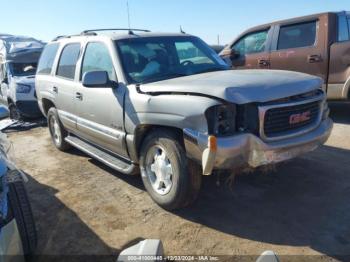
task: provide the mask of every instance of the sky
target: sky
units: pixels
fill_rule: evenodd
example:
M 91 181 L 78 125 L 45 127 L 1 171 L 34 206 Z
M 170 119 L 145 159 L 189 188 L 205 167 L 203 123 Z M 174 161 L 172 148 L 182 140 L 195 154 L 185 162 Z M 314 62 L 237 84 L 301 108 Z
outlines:
M 248 0 L 237 1 L 233 0 L 129 0 L 130 20 L 131 27 L 147 29 L 157 32 L 179 32 L 181 26 L 186 33 L 197 35 L 210 44 L 217 44 L 219 35 L 220 44 L 226 44 L 246 29 L 253 26 L 278 20 L 327 11 L 333 11 L 350 10 L 350 0 Z M 59 35 L 77 34 L 86 29 L 105 28 L 121 28 L 128 27 L 127 0 L 14 0 L 0 0 L 1 11 L 0 18 L 0 33 L 31 36 L 41 40 L 48 41 Z

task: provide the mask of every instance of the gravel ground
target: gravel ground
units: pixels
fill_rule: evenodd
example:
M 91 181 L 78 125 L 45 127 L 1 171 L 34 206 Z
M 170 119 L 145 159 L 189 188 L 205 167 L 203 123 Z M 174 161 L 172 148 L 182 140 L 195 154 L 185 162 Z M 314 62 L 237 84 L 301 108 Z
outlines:
M 237 177 L 231 190 L 224 182 L 217 186 L 215 176 L 205 177 L 198 202 L 190 208 L 175 212 L 166 212 L 153 203 L 144 189 L 140 177 L 131 177 L 119 174 L 76 150 L 69 153 L 62 153 L 55 149 L 51 142 L 47 128 L 39 127 L 27 131 L 13 132 L 7 134 L 14 145 L 17 165 L 27 173 L 29 178 L 28 189 L 37 226 L 39 239 L 37 251 L 38 255 L 116 255 L 127 243 L 144 238 L 162 238 L 166 255 L 237 255 L 236 260 L 251 260 L 268 248 L 282 255 L 282 261 L 301 260 L 310 261 L 310 259 L 328 261 L 350 259 L 350 238 L 350 104 L 332 104 L 331 109 L 335 125 L 331 136 L 326 144 L 313 152 L 279 166 L 277 170 L 266 174 L 257 172 Z

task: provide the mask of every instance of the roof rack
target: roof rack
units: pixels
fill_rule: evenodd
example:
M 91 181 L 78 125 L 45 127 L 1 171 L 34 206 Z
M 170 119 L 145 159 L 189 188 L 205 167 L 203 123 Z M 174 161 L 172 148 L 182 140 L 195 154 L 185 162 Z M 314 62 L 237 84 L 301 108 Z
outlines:
M 107 29 L 100 29 L 86 30 L 82 32 L 81 31 L 81 35 L 97 35 L 96 31 L 97 32 L 104 31 L 128 31 L 129 34 L 134 34 L 133 32 L 135 31 L 140 32 L 150 32 L 150 30 L 141 29 L 127 28 L 111 28 Z
M 60 35 L 58 36 L 53 39 L 52 40 L 52 41 L 56 41 L 60 39 L 66 38 L 70 38 L 76 36 L 81 36 L 79 35 Z
M 132 28 L 128 29 L 122 28 L 113 28 L 109 29 L 100 29 L 86 30 L 80 33 L 81 34 L 69 35 L 61 35 L 56 37 L 51 41 L 56 41 L 60 39 L 66 38 L 70 38 L 76 36 L 94 36 L 98 34 L 95 32 L 105 31 L 128 31 L 128 34 L 133 35 L 134 33 L 134 31 L 139 32 L 151 32 L 150 30 L 140 29 L 136 29 Z
M 56 41 L 62 38 L 66 38 L 70 36 L 62 35 L 60 35 L 58 36 L 53 39 L 52 40 L 52 41 Z

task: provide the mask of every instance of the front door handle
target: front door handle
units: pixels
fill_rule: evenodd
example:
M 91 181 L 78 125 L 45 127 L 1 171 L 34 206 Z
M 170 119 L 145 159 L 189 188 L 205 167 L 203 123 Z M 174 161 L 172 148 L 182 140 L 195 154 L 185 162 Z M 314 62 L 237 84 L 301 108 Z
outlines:
M 270 61 L 266 59 L 259 59 L 258 62 L 259 66 L 264 67 L 266 67 L 270 65 Z
M 321 55 L 309 55 L 308 58 L 308 62 L 310 63 L 314 63 L 321 62 L 322 60 L 322 59 Z
M 58 88 L 54 86 L 53 89 L 52 87 L 53 92 L 57 94 L 58 92 Z
M 79 92 L 77 92 L 76 95 L 76 99 L 81 100 L 83 100 L 83 94 Z

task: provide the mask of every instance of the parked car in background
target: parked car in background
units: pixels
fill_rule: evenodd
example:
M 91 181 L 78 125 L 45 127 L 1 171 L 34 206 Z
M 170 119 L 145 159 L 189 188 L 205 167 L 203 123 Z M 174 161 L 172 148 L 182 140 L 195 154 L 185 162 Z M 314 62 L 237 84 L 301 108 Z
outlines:
M 239 36 L 219 54 L 232 65 L 233 69 L 277 69 L 298 71 L 314 75 L 321 77 L 324 81 L 323 89 L 327 91 L 328 98 L 334 100 L 350 100 L 350 12 L 331 12 L 290 19 L 266 24 L 252 28 L 246 31 Z
M 332 125 L 320 78 L 300 73 L 283 71 L 230 70 L 224 61 L 202 39 L 186 34 L 160 34 L 135 30 L 123 33 L 120 29 L 113 29 L 111 34 L 106 30 L 85 31 L 79 36 L 62 37 L 54 40 L 45 47 L 39 62 L 36 78 L 37 95 L 40 108 L 48 120 L 48 124 L 53 143 L 59 150 L 66 151 L 72 146 L 76 147 L 121 173 L 132 174 L 140 172 L 146 189 L 155 202 L 167 209 L 175 209 L 189 205 L 195 200 L 201 186 L 201 175 L 210 175 L 215 170 L 240 170 L 248 167 L 253 168 L 286 160 L 312 150 L 326 141 L 330 134 Z
M 45 43 L 33 38 L 3 34 L 0 34 L 0 102 L 8 106 L 10 113 L 10 118 L 14 119 L 29 118 L 36 118 L 42 116 L 42 115 L 38 107 L 34 86 L 37 63 Z
M 31 254 L 34 250 L 36 246 L 37 240 L 36 230 L 30 204 L 25 188 L 24 181 L 28 178 L 20 171 L 19 171 L 9 159 L 8 155 L 10 146 L 5 134 L 0 133 L 0 261 L 5 262 L 15 262 L 24 261 L 26 256 Z

